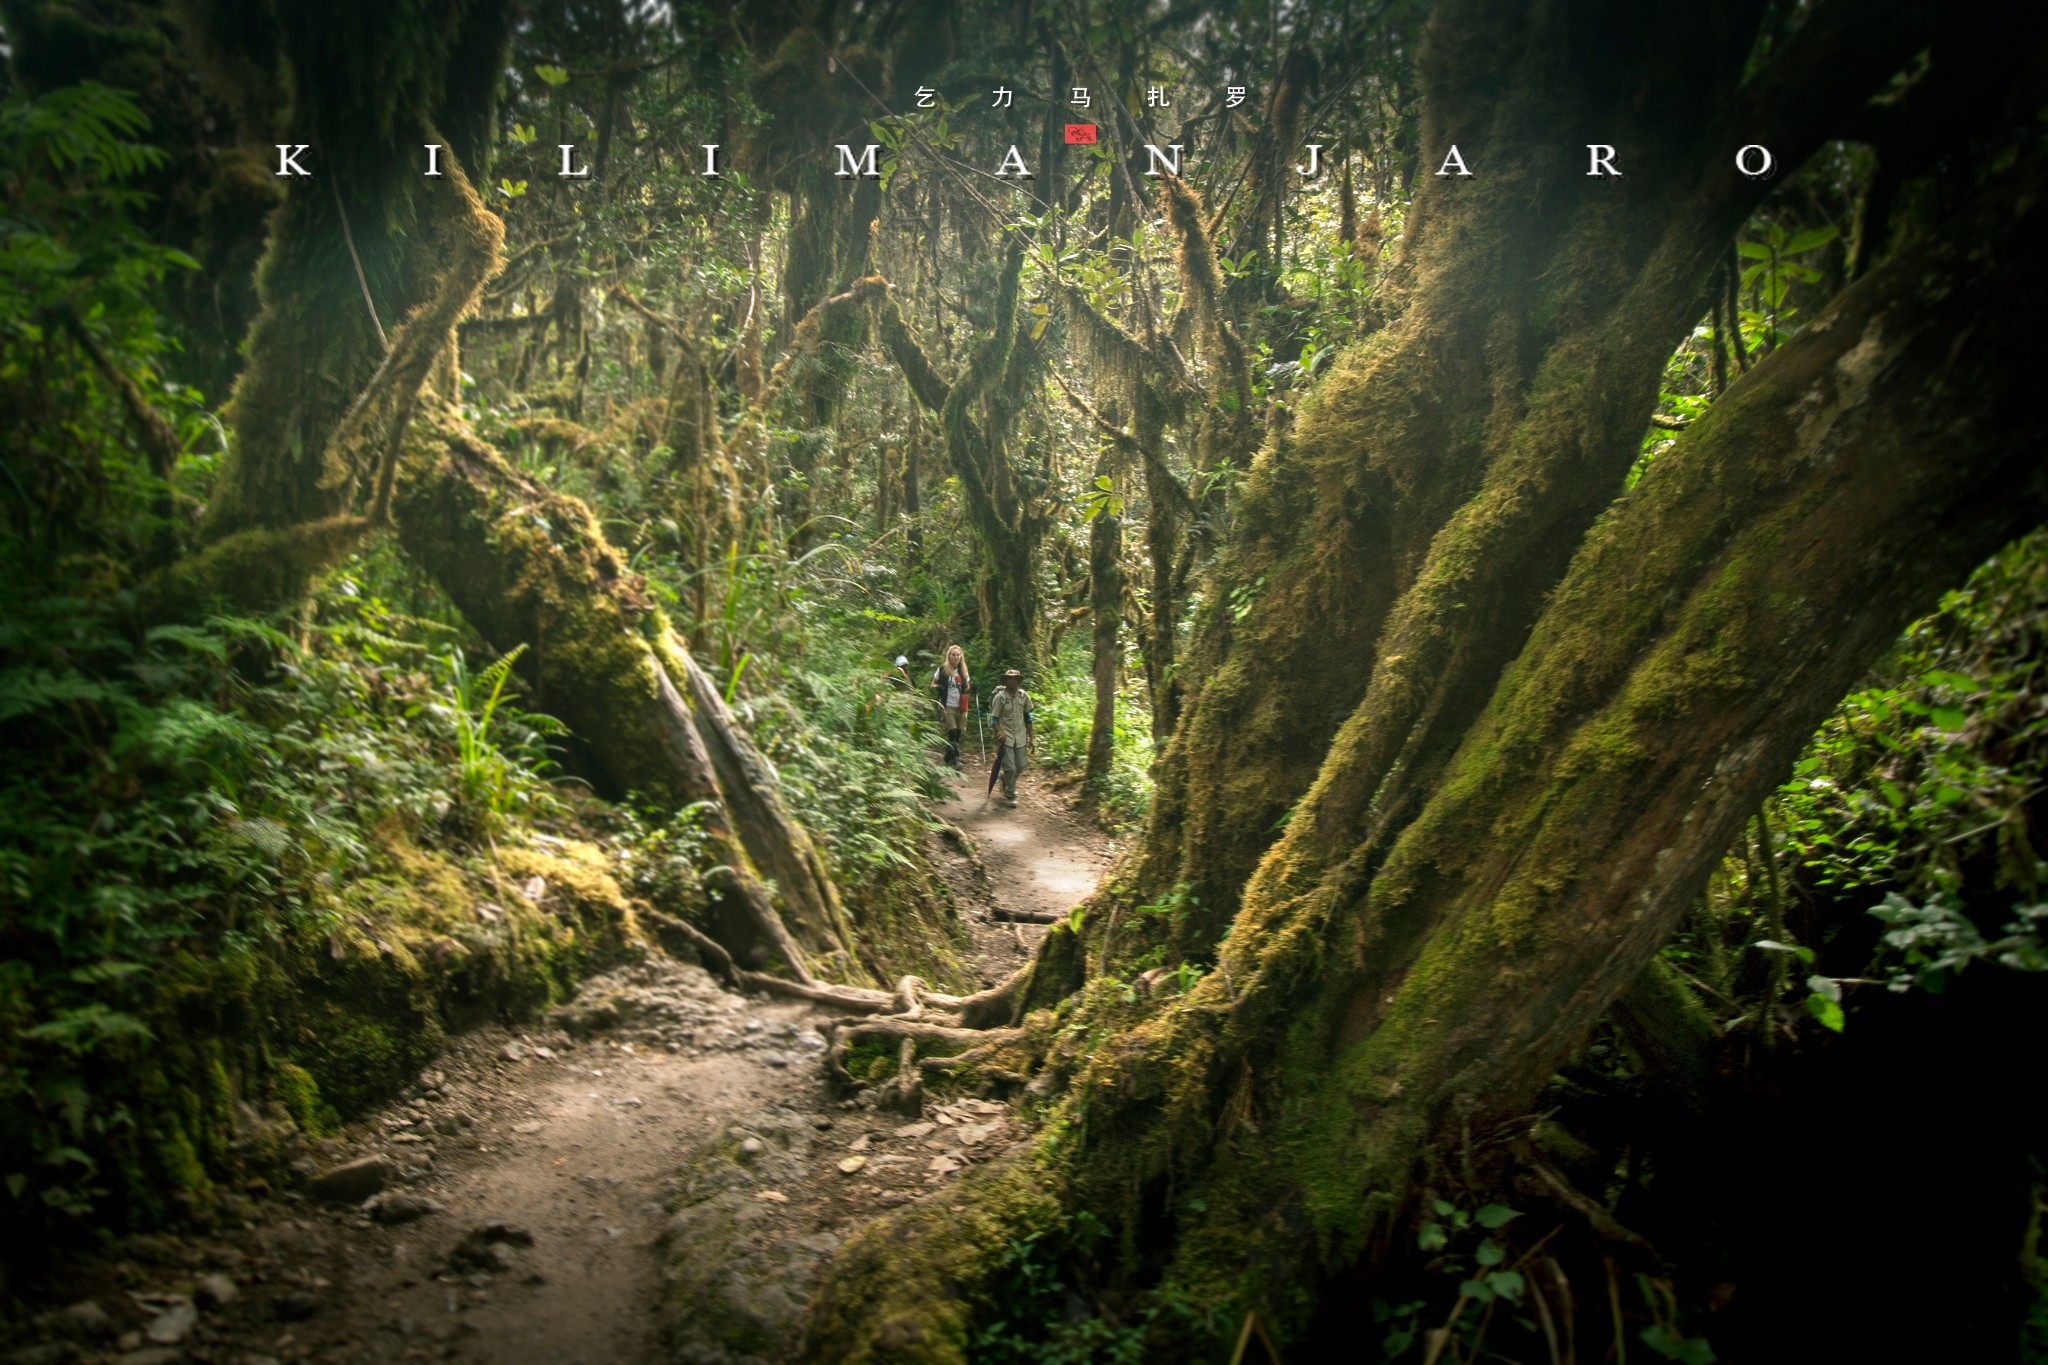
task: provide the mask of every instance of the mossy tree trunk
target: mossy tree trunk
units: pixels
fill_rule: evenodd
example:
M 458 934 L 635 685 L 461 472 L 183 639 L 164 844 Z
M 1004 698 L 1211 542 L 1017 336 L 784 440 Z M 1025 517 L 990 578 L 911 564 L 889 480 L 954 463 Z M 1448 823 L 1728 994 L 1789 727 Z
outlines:
M 870 317 L 860 309 L 833 310 L 812 320 L 812 312 L 822 300 L 845 290 L 869 269 L 873 226 L 884 208 L 881 180 L 838 176 L 835 145 L 864 146 L 876 91 L 885 90 L 885 63 L 856 45 L 833 45 L 808 25 L 782 41 L 754 80 L 754 95 L 772 123 L 751 154 L 764 168 L 773 163 L 780 178 L 770 186 L 788 193 L 789 226 L 781 276 L 782 304 L 777 346 L 786 353 L 800 346 L 804 354 L 788 388 L 788 417 L 806 432 L 829 428 L 846 398 L 858 350 L 866 343 Z M 813 537 L 810 509 L 822 440 L 800 439 L 788 444 L 791 477 L 779 481 L 779 506 L 794 549 L 802 549 Z M 821 18 L 822 33 L 832 32 L 830 16 Z
M 1093 706 L 1084 773 L 1084 797 L 1099 804 L 1106 794 L 1113 755 L 1118 683 L 1122 668 L 1121 629 L 1124 591 L 1122 517 L 1105 506 L 1097 512 L 1090 527 L 1089 556 L 1089 605 L 1092 629 Z M 1111 463 L 1105 460 L 1103 467 L 1108 472 Z
M 259 312 L 246 343 L 248 359 L 227 409 L 233 435 L 207 510 L 206 537 L 217 546 L 241 536 L 263 553 L 215 555 L 220 589 L 247 607 L 289 603 L 302 593 L 312 573 L 353 540 L 335 533 L 364 492 L 372 467 L 329 441 L 378 370 L 397 325 L 438 285 L 437 263 L 412 244 L 433 232 L 434 200 L 448 183 L 422 178 L 420 143 L 445 139 L 456 161 L 475 166 L 485 150 L 511 21 L 510 7 L 502 3 L 403 5 L 377 0 L 356 6 L 259 5 L 260 17 L 233 5 L 188 6 L 193 39 L 217 85 L 272 88 L 279 66 L 289 72 L 290 108 L 270 111 L 277 141 L 312 144 L 298 160 L 310 175 L 289 177 L 258 274 Z M 248 106 L 256 91 L 233 87 L 222 92 Z M 397 70 L 389 64 L 392 51 L 407 54 Z
M 739 501 L 740 478 L 724 448 L 715 385 L 697 347 L 678 336 L 663 439 L 671 452 L 668 473 L 674 484 L 674 504 L 682 541 L 680 567 L 687 578 L 691 620 L 701 624 L 710 617 L 708 567 L 722 559 L 745 527 Z
M 1124 1232 L 1126 1249 L 1199 1302 L 1231 1301 L 1285 1330 L 1307 1319 L 1323 1281 L 1384 1244 L 1407 1206 L 1416 1169 L 1444 1144 L 1516 1120 L 1604 1008 L 1644 971 L 1755 804 L 1781 781 L 1807 736 L 1908 622 L 1992 550 L 2048 513 L 2048 470 L 2027 427 L 2026 320 L 2048 301 L 2048 178 L 2035 169 L 1921 253 L 1877 271 L 1734 388 L 1587 533 L 1522 653 L 1504 672 L 1418 813 L 1368 873 L 1351 852 L 1371 841 L 1374 813 L 1355 778 L 1375 757 L 1364 715 L 1342 729 L 1317 782 L 1252 882 L 1216 965 L 1186 996 L 1094 1052 L 1032 1149 L 979 1171 L 944 1208 L 910 1211 L 872 1229 L 843 1256 L 815 1311 L 816 1360 L 963 1360 L 967 1328 L 1012 1237 L 1052 1230 L 1062 1209 L 1086 1208 Z M 942 1246 L 928 1263 L 904 1250 Z
M 1507 159 L 1518 215 L 1481 184 L 1432 190 L 1408 321 L 1349 359 L 1293 444 L 1263 458 L 1224 583 L 1265 586 L 1251 612 L 1212 612 L 1206 645 L 1235 675 L 1208 672 L 1177 737 L 1182 828 L 1154 823 L 1152 858 L 1222 876 L 1232 914 L 1167 946 L 1208 971 L 1188 993 L 1109 1030 L 1098 1047 L 1031 1058 L 1071 1083 L 1031 1146 L 974 1172 L 947 1203 L 895 1213 L 843 1251 L 812 1310 L 811 1359 L 960 1361 L 1015 1239 L 1053 1231 L 1081 1208 L 1111 1224 L 1133 1287 L 1163 1282 L 1191 1302 L 1256 1311 L 1284 1337 L 1306 1324 L 1327 1281 L 1391 1246 L 1422 1170 L 1461 1136 L 1515 1124 L 1601 1012 L 1644 971 L 1735 834 L 1830 709 L 1916 613 L 2048 509 L 2048 474 L 2028 425 L 2028 321 L 2048 299 L 2048 171 L 2038 154 L 1999 177 L 1938 238 L 1869 275 L 1735 385 L 1621 496 L 1665 357 L 1701 311 L 1713 263 L 1756 192 L 1728 177 L 1719 134 L 1613 204 Z M 1630 34 L 1681 109 L 1802 152 L 1932 38 L 1887 11 L 1824 6 L 1739 90 L 1748 32 Z M 1426 64 L 1432 147 L 1481 90 L 1520 106 L 1488 135 L 1458 133 L 1466 155 L 1519 135 L 1532 112 L 1599 83 L 1581 34 L 1532 32 L 1457 4 L 1439 10 Z M 1189 781 L 1230 779 L 1238 766 L 1257 770 L 1233 810 Z M 1265 811 L 1217 858 L 1204 848 L 1250 810 Z M 1079 1018 L 1116 1011 L 1114 984 L 1081 998 Z M 1705 51 L 1711 71 L 1668 71 L 1669 55 Z M 1471 274 L 1437 252 L 1462 237 Z
M 1185 604 L 1176 584 L 1174 565 L 1183 552 L 1184 531 L 1194 510 L 1179 480 L 1167 466 L 1164 446 L 1166 406 L 1150 383 L 1139 382 L 1134 395 L 1133 437 L 1141 462 L 1147 501 L 1145 540 L 1150 571 L 1149 593 L 1150 611 L 1144 651 L 1154 741 L 1164 743 L 1175 730 L 1182 708 L 1184 693 L 1176 662 Z
M 886 283 L 873 277 L 855 287 L 877 301 L 880 340 L 902 370 L 917 402 L 937 415 L 949 466 L 960 481 L 967 519 L 982 551 L 976 593 L 989 661 L 998 668 L 1028 668 L 1034 659 L 1038 626 L 1037 551 L 1049 525 L 1045 511 L 1027 496 L 1010 462 L 1007 429 L 1022 368 L 1033 363 L 1015 315 L 1023 264 L 1023 238 L 1014 235 L 1001 264 L 992 320 L 983 339 L 973 350 L 961 374 L 950 383 L 939 375 L 903 319 Z
M 292 76 L 293 118 L 317 130 L 311 178 L 293 180 L 262 267 L 263 310 L 250 339 L 251 360 L 231 404 L 235 434 L 208 518 L 209 548 L 175 575 L 184 593 L 223 590 L 245 606 L 290 604 L 316 574 L 386 519 L 396 520 L 401 544 L 498 650 L 527 645 L 522 671 L 546 708 L 568 723 L 611 785 L 675 809 L 697 806 L 716 862 L 730 870 L 721 894 L 722 940 L 747 965 L 780 961 L 799 979 L 858 975 L 848 924 L 824 861 L 780 803 L 772 770 L 742 734 L 582 504 L 522 479 L 423 390 L 436 363 L 452 374 L 456 323 L 501 264 L 502 225 L 482 207 L 460 166 L 485 145 L 511 17 L 504 4 L 450 4 L 418 11 L 377 2 L 353 8 L 281 7 L 275 25 L 239 25 L 235 13 L 197 5 L 193 19 L 217 69 L 268 69 L 282 61 Z M 679 366 L 670 433 L 682 474 L 702 505 L 728 497 L 710 384 L 693 354 Z M 447 138 L 442 179 L 419 176 L 419 143 Z M 703 505 L 699 528 L 731 521 L 730 512 Z M 755 868 L 773 878 L 779 908 Z
M 539 707 L 564 721 L 615 794 L 633 793 L 670 811 L 696 807 L 716 864 L 732 869 L 717 937 L 749 967 L 777 959 L 807 980 L 815 963 L 842 975 L 853 971 L 850 931 L 822 858 L 780 804 L 772 771 L 737 730 L 658 608 L 644 595 L 644 579 L 628 570 L 583 504 L 525 479 L 448 412 L 423 422 L 405 457 L 393 509 L 401 544 L 497 650 L 528 646 L 518 665 Z M 756 868 L 773 879 L 782 914 L 778 916 Z
M 1249 410 L 1252 396 L 1247 357 L 1241 340 L 1224 315 L 1225 288 L 1203 205 L 1192 187 L 1177 177 L 1163 177 L 1159 183 L 1160 204 L 1178 241 L 1177 260 L 1185 317 L 1200 345 L 1195 349 L 1205 372 L 1198 383 L 1168 335 L 1179 330 L 1178 322 L 1162 335 L 1143 284 L 1131 290 L 1137 333 L 1106 316 L 1084 290 L 1070 286 L 1063 295 L 1069 324 L 1077 328 L 1091 358 L 1098 393 L 1108 388 L 1111 408 L 1129 407 L 1132 417 L 1129 433 L 1110 433 L 1140 464 L 1146 497 L 1145 541 L 1150 565 L 1150 612 L 1143 640 L 1154 739 L 1163 743 L 1179 724 L 1185 690 L 1177 665 L 1180 632 L 1197 568 L 1212 552 L 1223 513 L 1222 481 L 1211 477 L 1225 461 L 1248 460 L 1256 446 Z M 1194 493 L 1169 466 L 1165 438 L 1169 423 L 1181 422 L 1194 449 Z
M 1214 913 L 1190 923 L 1213 939 L 1286 815 L 1309 788 L 1337 731 L 1370 694 L 1375 762 L 1364 780 L 1393 830 L 1405 820 L 1525 635 L 1588 522 L 1619 490 L 1633 462 L 1666 359 L 1704 310 L 1708 270 L 1769 186 L 1735 171 L 1734 148 L 1761 141 L 1788 167 L 1798 165 L 1929 37 L 1895 5 L 1852 18 L 1826 4 L 1744 83 L 1756 18 L 1740 6 L 1672 6 L 1613 25 L 1578 6 L 1519 17 L 1476 2 L 1443 7 L 1422 53 L 1424 143 L 1440 163 L 1454 144 L 1474 175 L 1429 176 L 1416 198 L 1402 262 L 1386 288 L 1407 304 L 1396 322 L 1344 355 L 1287 438 L 1261 454 L 1247 476 L 1211 598 L 1181 671 L 1202 680 L 1161 766 L 1141 872 L 1150 893 L 1185 882 Z M 1621 178 L 1589 177 L 1586 147 L 1605 128 L 1628 131 Z

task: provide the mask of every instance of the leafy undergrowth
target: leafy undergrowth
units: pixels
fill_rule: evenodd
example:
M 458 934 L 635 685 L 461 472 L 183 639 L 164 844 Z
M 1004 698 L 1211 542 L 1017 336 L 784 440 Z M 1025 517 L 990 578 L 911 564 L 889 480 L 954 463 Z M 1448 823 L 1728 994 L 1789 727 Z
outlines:
M 309 614 L 294 624 L 215 616 L 200 626 L 133 627 L 124 598 L 15 600 L 0 627 L 0 730 L 15 761 L 0 777 L 0 888 L 8 907 L 0 1009 L 0 1202 L 12 1227 L 134 1226 L 199 1213 L 292 1154 L 300 1134 L 324 1132 L 402 1088 L 454 1027 L 527 1015 L 562 997 L 580 976 L 629 950 L 636 899 L 688 917 L 702 911 L 704 858 L 693 811 L 655 812 L 597 802 L 555 767 L 556 723 L 520 708 L 507 656 L 479 666 L 466 632 L 395 567 L 371 554 L 328 583 Z M 947 987 L 967 985 L 946 888 L 923 860 L 928 798 L 939 790 L 920 699 L 863 662 L 850 629 L 824 633 L 812 654 L 733 701 L 779 767 L 785 795 L 831 858 L 876 977 L 914 972 Z M 373 580 L 421 597 L 407 613 L 372 589 Z
M 1230 1303 L 1198 1303 L 1182 1294 L 1167 1292 L 1127 1299 L 1103 1288 L 1115 1248 L 1110 1227 L 1085 1209 L 1066 1217 L 1057 1233 L 1011 1240 L 1000 1272 L 995 1309 L 974 1340 L 973 1359 L 986 1365 L 1133 1365 L 1151 1359 L 1156 1333 L 1163 1337 L 1224 1342 L 1235 1324 Z
M 1085 638 L 1073 633 L 1033 690 L 1036 701 L 1035 722 L 1041 757 L 1048 766 L 1077 774 L 1085 769 L 1094 705 L 1094 686 Z M 1149 770 L 1154 756 L 1149 713 L 1139 695 L 1128 687 L 1118 693 L 1114 722 L 1111 764 L 1097 805 L 1103 817 L 1115 828 L 1130 828 L 1140 823 L 1149 807 L 1153 785 Z
M 408 1083 L 450 1026 L 538 1009 L 626 945 L 632 912 L 577 815 L 582 799 L 549 782 L 548 721 L 513 709 L 504 693 L 507 660 L 475 670 L 451 627 L 397 613 L 344 575 L 295 635 L 264 622 L 217 616 L 198 626 L 132 627 L 120 598 L 11 601 L 0 634 L 0 727 L 13 760 L 0 778 L 0 889 L 8 908 L 0 996 L 0 1199 L 8 1225 L 136 1224 L 209 1208 L 225 1177 L 286 1156 L 298 1132 L 322 1132 Z
M 858 933 L 857 949 L 871 973 L 885 981 L 910 973 L 945 987 L 975 989 L 963 957 L 966 940 L 950 893 L 925 854 L 926 834 L 935 827 L 929 806 L 947 793 L 942 770 L 930 760 L 934 729 L 930 705 L 914 684 L 886 667 L 900 625 L 834 604 L 808 614 L 805 650 L 785 666 L 764 671 L 753 694 L 739 700 L 738 711 L 778 769 L 784 795 L 829 856 Z

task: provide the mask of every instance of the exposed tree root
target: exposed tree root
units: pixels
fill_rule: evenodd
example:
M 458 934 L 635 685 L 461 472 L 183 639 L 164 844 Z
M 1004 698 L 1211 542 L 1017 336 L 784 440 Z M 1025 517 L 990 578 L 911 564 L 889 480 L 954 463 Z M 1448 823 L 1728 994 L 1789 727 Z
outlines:
M 856 1042 L 869 1038 L 902 1038 L 923 1042 L 964 1047 L 1012 1041 L 1022 1036 L 1022 1030 L 1011 1028 L 979 1030 L 892 1016 L 877 1016 L 857 1023 L 840 1026 L 840 1032 L 850 1041 Z
M 843 1088 L 856 1089 L 870 1083 L 865 1078 L 853 1076 L 846 1061 L 854 1045 L 869 1040 L 898 1040 L 899 1062 L 896 1080 L 928 1070 L 938 1072 L 973 1063 L 999 1047 L 1024 1037 L 1019 1028 L 975 1029 L 890 1016 L 878 1016 L 836 1027 L 824 1061 L 829 1075 Z M 955 1050 L 941 1055 L 919 1058 L 919 1046 L 949 1047 Z M 884 1086 L 885 1095 L 901 1099 L 900 1086 L 893 1091 Z
M 1619 1222 L 1606 1207 L 1583 1192 L 1530 1142 L 1522 1142 L 1517 1149 L 1524 1165 L 1559 1203 L 1581 1216 L 1595 1235 L 1623 1260 L 1639 1268 L 1663 1274 L 1667 1267 L 1662 1256 L 1648 1239 Z
M 876 1089 L 877 1107 L 914 1118 L 922 1112 L 924 1096 L 921 1068 L 916 1065 L 916 1040 L 904 1038 L 899 1049 L 896 1074 Z
M 923 1063 L 953 1065 L 987 1047 L 1011 1041 L 1019 1032 L 1008 1026 L 1032 970 L 1028 964 L 991 989 L 964 998 L 927 990 L 921 978 L 904 976 L 893 991 L 786 978 L 738 967 L 729 951 L 709 934 L 680 918 L 646 907 L 640 915 L 658 934 L 692 950 L 706 967 L 739 991 L 768 993 L 811 1002 L 870 1018 L 852 1029 L 870 1031 L 859 1036 L 907 1036 L 919 1041 L 971 1042 L 977 1045 L 968 1055 L 923 1059 Z M 830 1056 L 827 1067 L 846 1085 L 857 1084 Z

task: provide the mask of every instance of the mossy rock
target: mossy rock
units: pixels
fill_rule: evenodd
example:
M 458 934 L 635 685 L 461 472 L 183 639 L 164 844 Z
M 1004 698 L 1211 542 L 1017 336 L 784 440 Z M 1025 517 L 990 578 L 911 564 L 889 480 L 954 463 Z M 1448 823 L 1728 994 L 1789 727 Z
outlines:
M 219 956 L 180 952 L 161 964 L 153 997 L 140 1011 L 152 1041 L 106 1057 L 109 1072 L 95 1080 L 95 1095 L 126 1106 L 134 1122 L 111 1128 L 90 1153 L 113 1197 L 100 1213 L 109 1226 L 148 1227 L 176 1217 L 210 1216 L 222 1187 L 282 1183 L 284 1166 L 303 1150 L 303 1138 L 327 1136 L 410 1085 L 453 1031 L 483 1022 L 529 1019 L 572 993 L 579 980 L 639 949 L 635 906 L 606 870 L 606 854 L 595 844 L 561 838 L 540 849 L 501 842 L 495 863 L 467 862 L 418 846 L 389 827 L 379 831 L 372 871 L 342 889 L 321 919 L 308 918 L 285 940 Z
M 756 1197 L 758 1191 L 800 1182 L 813 1158 L 815 1138 L 801 1121 L 791 1118 L 727 1132 L 703 1147 L 686 1166 L 680 1199 L 664 1233 L 667 1284 L 663 1302 L 664 1328 L 671 1359 L 684 1365 L 748 1365 L 789 1359 L 794 1355 L 812 1285 L 841 1240 L 832 1231 L 795 1228 L 779 1205 Z M 751 1139 L 760 1149 L 749 1154 L 742 1146 Z

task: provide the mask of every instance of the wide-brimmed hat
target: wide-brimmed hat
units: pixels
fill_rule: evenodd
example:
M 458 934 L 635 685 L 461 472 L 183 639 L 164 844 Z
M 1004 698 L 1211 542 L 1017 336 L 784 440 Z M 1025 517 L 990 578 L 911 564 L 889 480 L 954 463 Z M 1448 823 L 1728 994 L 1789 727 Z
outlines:
M 1021 679 L 1022 675 L 1021 670 L 1012 668 L 1006 671 L 1002 676 L 1006 681 L 1013 678 Z

